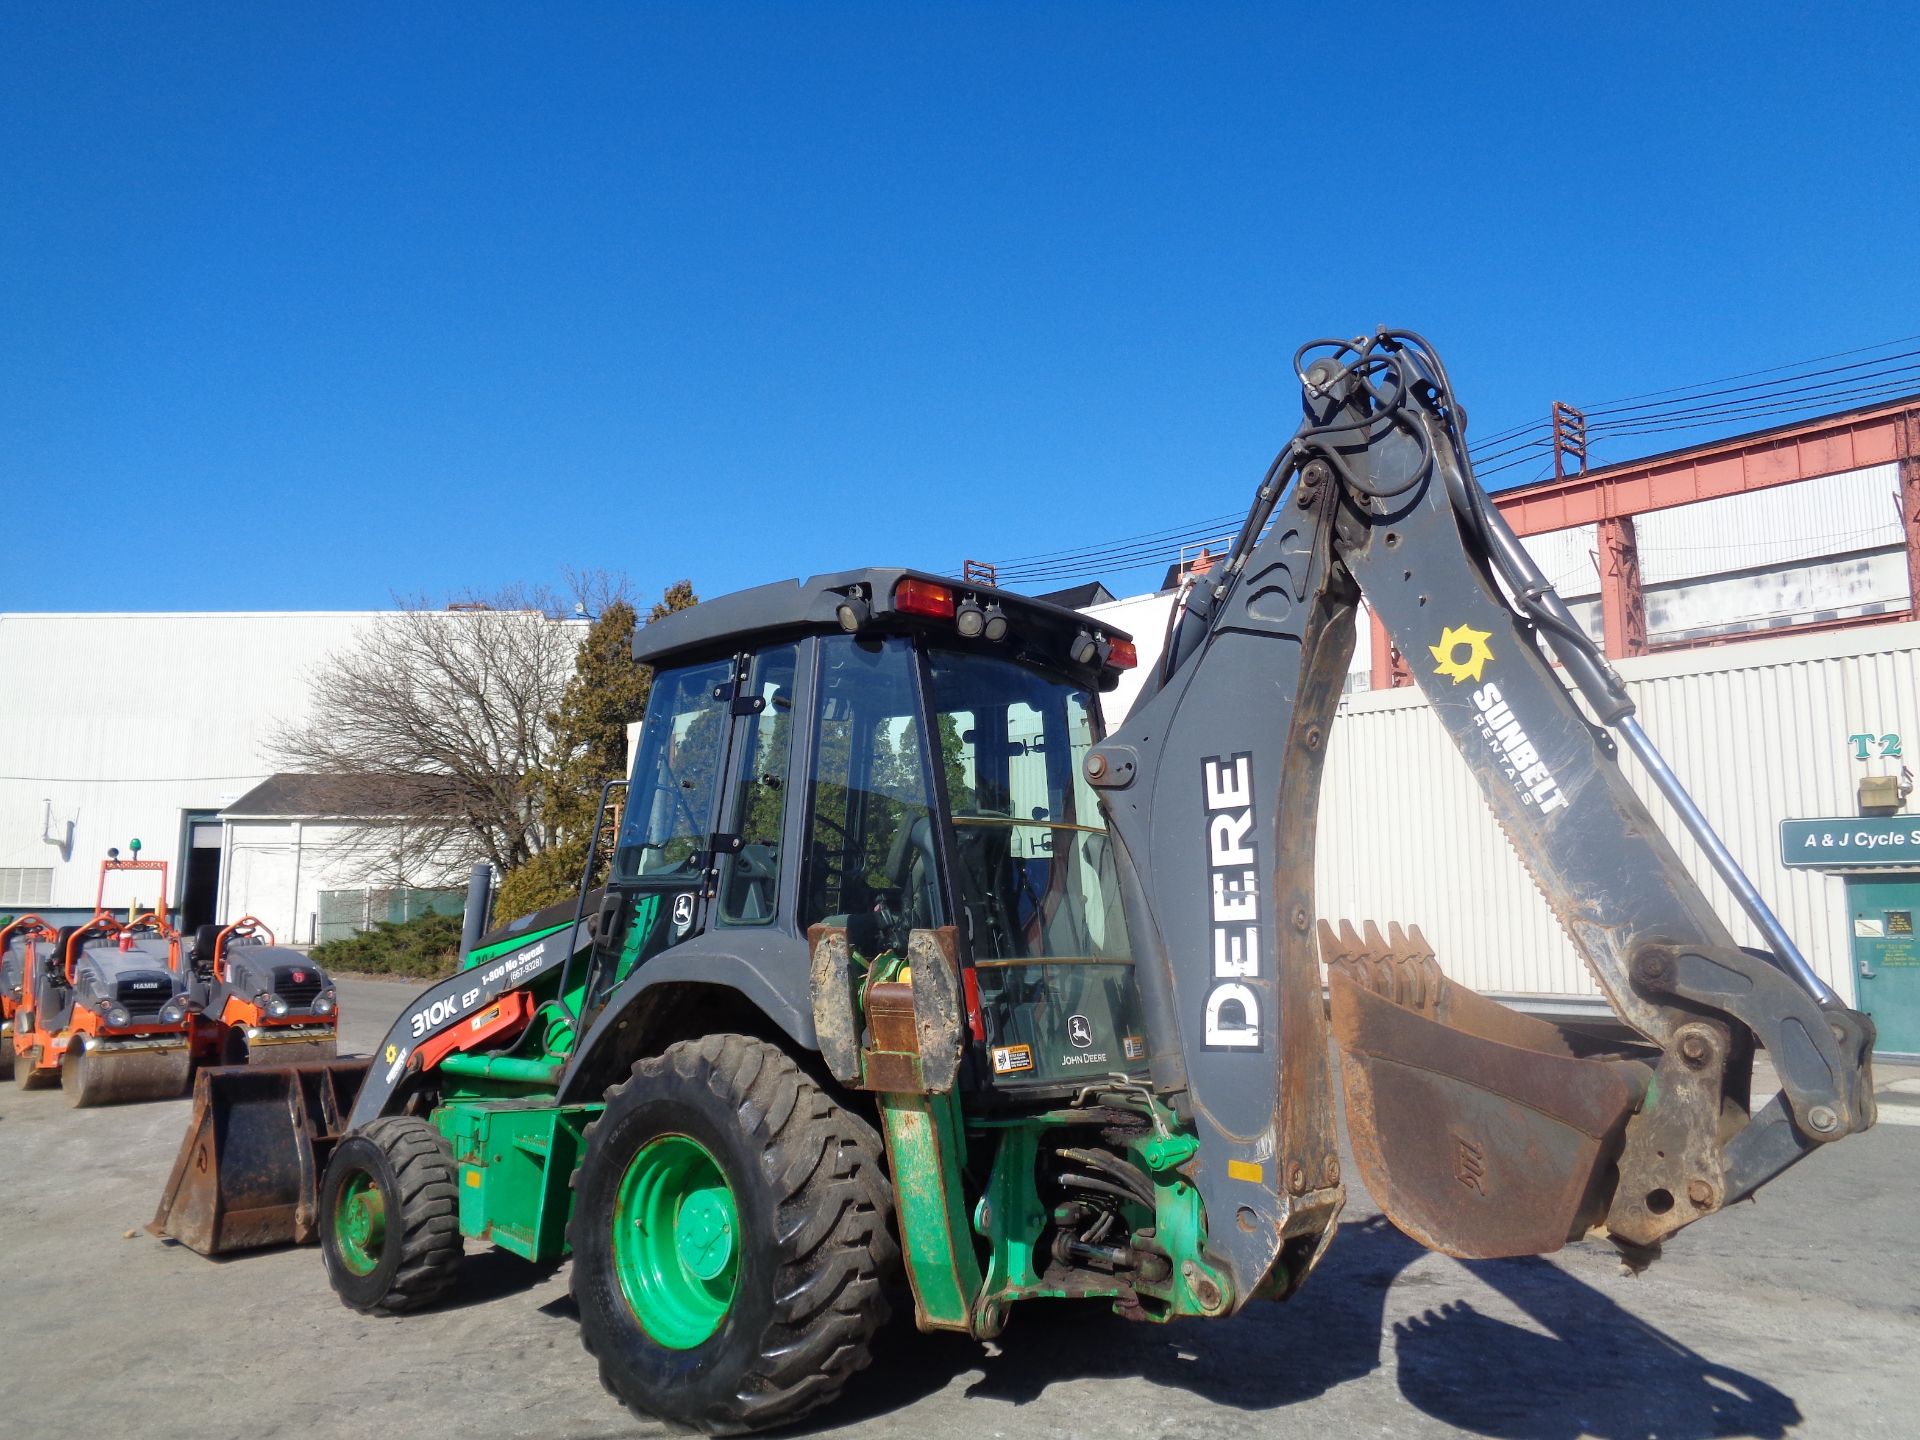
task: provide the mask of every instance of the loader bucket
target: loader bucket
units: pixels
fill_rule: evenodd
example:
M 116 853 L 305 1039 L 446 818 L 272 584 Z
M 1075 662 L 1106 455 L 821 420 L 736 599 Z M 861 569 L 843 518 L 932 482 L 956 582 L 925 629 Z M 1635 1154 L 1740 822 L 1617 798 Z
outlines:
M 370 1062 L 358 1060 L 265 1067 L 253 1065 L 202 1069 L 197 1076 L 189 1127 L 148 1232 L 173 1238 L 201 1254 L 211 1256 L 270 1245 L 307 1242 L 315 1238 L 319 1182 Z
M 1510 1010 L 1444 978 L 1418 929 L 1393 926 L 1385 937 L 1370 923 L 1360 935 L 1344 922 L 1337 933 L 1321 922 L 1322 957 L 1328 961 L 1331 1026 L 1340 1051 L 1348 1128 L 1356 1161 L 1370 1194 L 1396 1226 L 1427 1247 L 1461 1258 L 1480 1259 L 1552 1252 L 1596 1225 L 1605 1217 L 1627 1122 L 1644 1093 L 1648 1068 L 1634 1060 L 1579 1059 L 1558 1027 Z

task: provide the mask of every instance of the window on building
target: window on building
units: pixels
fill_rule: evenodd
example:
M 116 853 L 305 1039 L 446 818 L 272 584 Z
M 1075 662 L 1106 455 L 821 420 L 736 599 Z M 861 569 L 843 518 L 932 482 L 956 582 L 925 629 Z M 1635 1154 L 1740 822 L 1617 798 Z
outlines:
M 45 905 L 51 902 L 53 871 L 52 867 L 0 867 L 0 908 L 23 906 Z

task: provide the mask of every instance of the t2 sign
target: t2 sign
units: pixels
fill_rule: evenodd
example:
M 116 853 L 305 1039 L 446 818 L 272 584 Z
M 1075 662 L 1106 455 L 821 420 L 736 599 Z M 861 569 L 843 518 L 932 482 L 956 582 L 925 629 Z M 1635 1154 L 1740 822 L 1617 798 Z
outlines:
M 1872 758 L 1902 758 L 1901 738 L 1896 732 L 1877 736 L 1870 732 L 1849 735 L 1847 742 L 1854 760 L 1866 761 Z

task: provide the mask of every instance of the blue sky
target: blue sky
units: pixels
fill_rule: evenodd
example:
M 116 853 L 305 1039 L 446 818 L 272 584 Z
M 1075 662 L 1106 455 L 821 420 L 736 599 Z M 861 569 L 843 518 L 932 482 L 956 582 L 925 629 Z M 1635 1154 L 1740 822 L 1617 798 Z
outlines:
M 1555 397 L 1585 404 L 1920 332 L 1911 12 L 1904 7 L 1651 6 L 1395 8 L 1155 5 L 87 5 L 12 2 L 0 12 L 0 483 L 9 545 L 0 609 L 355 608 L 559 578 L 566 567 L 625 570 L 647 594 L 685 574 L 702 593 L 851 565 L 1005 559 L 1175 526 L 1239 509 L 1298 414 L 1287 359 L 1311 335 L 1407 324 L 1438 342 L 1481 435 L 1537 418 Z

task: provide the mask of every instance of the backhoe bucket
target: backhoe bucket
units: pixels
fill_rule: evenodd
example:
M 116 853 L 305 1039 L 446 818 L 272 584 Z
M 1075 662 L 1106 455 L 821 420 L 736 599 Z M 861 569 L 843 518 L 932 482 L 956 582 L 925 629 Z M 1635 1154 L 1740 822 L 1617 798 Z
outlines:
M 1508 1009 L 1444 978 L 1419 930 L 1391 926 L 1387 938 L 1370 922 L 1361 936 L 1344 922 L 1338 932 L 1321 922 L 1321 952 L 1328 965 L 1332 1029 L 1341 1054 L 1348 1128 L 1356 1160 L 1369 1192 L 1395 1225 L 1425 1246 L 1460 1258 L 1479 1259 L 1551 1252 L 1599 1224 L 1606 1214 L 1627 1122 L 1644 1093 L 1649 1068 L 1638 1061 L 1578 1059 L 1560 1028 Z
M 197 1076 L 189 1126 L 149 1232 L 173 1238 L 201 1254 L 211 1256 L 270 1245 L 308 1242 L 316 1237 L 318 1185 L 370 1062 L 358 1060 L 265 1067 L 254 1065 L 202 1069 Z

